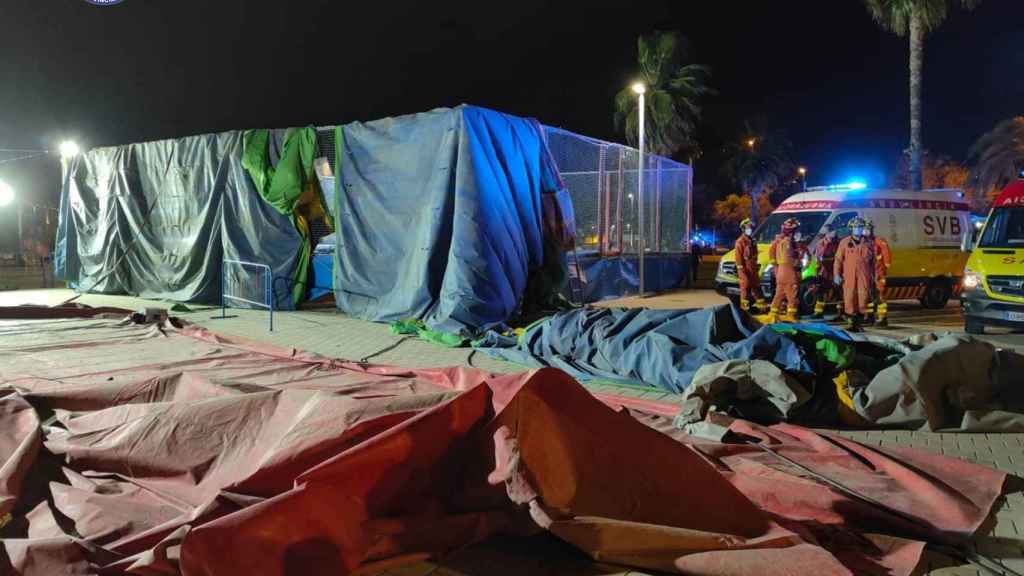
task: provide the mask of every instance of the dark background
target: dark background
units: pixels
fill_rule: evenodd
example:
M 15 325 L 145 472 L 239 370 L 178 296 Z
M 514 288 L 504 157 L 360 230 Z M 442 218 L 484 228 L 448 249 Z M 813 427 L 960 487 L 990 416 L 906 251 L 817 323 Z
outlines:
M 624 141 L 612 128 L 612 98 L 633 76 L 637 34 L 675 28 L 691 38 L 697 61 L 711 65 L 719 95 L 708 100 L 701 138 L 706 154 L 695 167 L 703 195 L 717 196 L 731 191 L 718 176 L 723 142 L 737 137 L 743 119 L 759 118 L 788 134 L 814 185 L 858 179 L 882 185 L 907 141 L 907 41 L 878 29 L 858 0 L 817 0 L 684 2 L 680 0 L 615 3 L 522 0 L 514 2 L 344 2 L 333 0 L 128 0 L 114 7 L 93 6 L 82 0 L 4 0 L 0 21 L 0 148 L 55 148 L 61 139 L 72 138 L 89 147 L 239 128 L 346 123 L 470 102 L 606 139 Z M 962 160 L 970 144 L 999 120 L 1022 112 L 1024 53 L 1019 34 L 1024 18 L 1024 1 L 987 0 L 973 13 L 956 10 L 925 45 L 924 140 L 930 150 Z M 0 176 L 37 203 L 56 203 L 59 178 L 56 160 L 0 164 Z

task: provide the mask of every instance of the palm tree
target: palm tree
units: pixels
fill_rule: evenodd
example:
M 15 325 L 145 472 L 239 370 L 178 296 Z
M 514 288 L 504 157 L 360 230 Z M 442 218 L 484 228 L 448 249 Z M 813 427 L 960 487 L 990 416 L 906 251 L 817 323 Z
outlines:
M 920 191 L 922 182 L 921 171 L 921 88 L 923 64 L 924 39 L 927 34 L 940 26 L 947 16 L 948 9 L 947 0 L 863 0 L 870 14 L 880 26 L 900 36 L 909 35 L 910 53 L 909 61 L 910 89 L 910 168 L 912 189 Z M 981 0 L 953 0 L 968 10 L 979 4 Z
M 994 129 L 980 137 L 969 151 L 969 161 L 972 166 L 971 174 L 969 180 L 975 189 L 982 192 L 994 189 L 1001 189 L 1019 177 L 1024 166 L 1024 116 L 1018 116 L 998 123 Z
M 681 149 L 696 150 L 695 133 L 701 114 L 700 98 L 715 92 L 706 84 L 711 72 L 707 66 L 690 63 L 688 45 L 684 37 L 677 32 L 658 32 L 638 38 L 638 61 L 640 68 L 639 80 L 646 84 L 646 146 L 649 152 L 669 157 Z M 628 86 L 615 97 L 615 124 L 617 130 L 624 130 L 627 142 L 636 146 L 638 131 L 638 99 Z
M 796 172 L 796 166 L 792 159 L 792 145 L 782 133 L 763 129 L 755 129 L 749 121 L 740 139 L 726 147 L 726 162 L 723 167 L 726 176 L 751 197 L 751 206 L 759 206 L 759 196 L 767 190 L 793 179 Z M 757 210 L 752 210 L 751 219 L 757 221 Z

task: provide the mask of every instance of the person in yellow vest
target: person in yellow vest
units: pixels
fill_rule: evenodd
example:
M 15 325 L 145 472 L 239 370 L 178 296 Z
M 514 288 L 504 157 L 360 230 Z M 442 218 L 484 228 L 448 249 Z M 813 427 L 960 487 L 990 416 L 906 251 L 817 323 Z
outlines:
M 873 323 L 880 327 L 888 327 L 888 306 L 885 294 L 887 273 L 892 263 L 891 247 L 886 240 L 876 236 L 874 224 L 869 218 L 866 222 L 865 232 L 867 240 L 873 243 L 875 250 L 874 273 L 874 289 L 871 302 L 868 304 L 869 324 Z
M 799 221 L 794 218 L 789 218 L 783 223 L 781 232 L 773 241 L 769 250 L 769 258 L 775 272 L 776 287 L 768 320 L 770 324 L 781 320 L 796 323 L 799 304 L 798 296 L 800 277 L 799 271 L 800 263 L 800 248 L 794 235 L 800 225 Z
M 752 221 L 748 218 L 740 222 L 741 234 L 735 244 L 735 260 L 740 289 L 740 308 L 751 313 L 763 313 L 766 307 L 765 303 L 760 294 L 759 285 L 759 269 L 757 244 L 751 239 L 754 229 Z M 752 302 L 755 303 L 756 309 L 751 309 Z

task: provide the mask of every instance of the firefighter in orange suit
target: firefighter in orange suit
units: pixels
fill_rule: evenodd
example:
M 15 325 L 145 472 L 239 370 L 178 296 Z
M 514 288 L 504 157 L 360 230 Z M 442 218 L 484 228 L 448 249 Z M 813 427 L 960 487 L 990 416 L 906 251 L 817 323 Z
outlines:
M 868 312 L 870 316 L 874 316 L 874 322 L 877 326 L 884 327 L 888 326 L 887 316 L 888 312 L 888 306 L 885 294 L 887 273 L 892 263 L 892 257 L 890 245 L 886 240 L 875 235 L 875 229 L 874 224 L 871 220 L 867 220 L 865 233 L 868 240 L 874 243 L 875 251 L 875 259 L 874 290 L 871 301 L 868 306 Z
M 776 288 L 768 321 L 772 323 L 782 319 L 783 321 L 796 322 L 799 305 L 798 295 L 800 278 L 799 270 L 801 249 L 794 235 L 800 225 L 798 220 L 790 218 L 783 223 L 781 232 L 774 240 L 769 250 L 770 261 L 775 271 Z M 787 303 L 783 308 L 783 301 Z
M 874 269 L 875 251 L 874 243 L 865 237 L 865 221 L 856 216 L 848 224 L 852 234 L 841 241 L 836 256 L 834 266 L 834 283 L 842 287 L 844 300 L 844 310 L 850 331 L 860 332 L 869 298 L 873 288 L 875 271 Z
M 813 319 L 822 319 L 829 304 L 835 302 L 836 287 L 833 283 L 833 273 L 835 257 L 839 242 L 836 232 L 832 224 L 826 224 L 823 235 L 819 239 L 815 249 L 816 268 L 818 285 Z
M 759 275 L 758 252 L 757 246 L 752 237 L 754 229 L 752 221 L 748 218 L 740 222 L 741 234 L 735 244 L 735 257 L 737 274 L 740 288 L 740 307 L 745 311 L 755 313 L 764 311 L 765 304 L 760 295 L 759 284 Z M 756 310 L 751 310 L 751 305 L 756 301 Z

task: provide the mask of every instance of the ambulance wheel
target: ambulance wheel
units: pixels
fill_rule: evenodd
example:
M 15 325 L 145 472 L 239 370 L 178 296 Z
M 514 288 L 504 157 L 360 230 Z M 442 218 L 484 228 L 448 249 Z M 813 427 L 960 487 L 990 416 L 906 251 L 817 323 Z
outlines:
M 940 309 L 945 307 L 951 297 L 952 289 L 949 280 L 942 278 L 934 278 L 927 285 L 925 291 L 920 300 L 922 306 L 928 309 Z
M 964 329 L 967 334 L 978 335 L 984 334 L 984 325 L 980 322 L 966 318 L 965 321 L 965 327 Z

